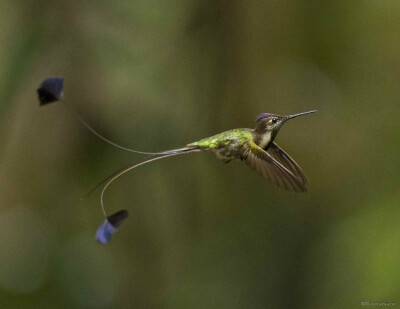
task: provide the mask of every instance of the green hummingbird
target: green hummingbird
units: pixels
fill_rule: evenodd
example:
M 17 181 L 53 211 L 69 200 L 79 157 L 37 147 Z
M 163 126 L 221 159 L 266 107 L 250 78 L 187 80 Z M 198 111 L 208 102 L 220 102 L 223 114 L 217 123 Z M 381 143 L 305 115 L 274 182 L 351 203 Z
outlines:
M 49 78 L 44 81 L 38 91 L 41 106 L 56 101 L 64 102 L 73 112 L 80 122 L 99 138 L 115 147 L 130 152 L 155 156 L 149 159 L 124 169 L 109 177 L 101 192 L 100 201 L 103 213 L 106 218 L 105 225 L 101 227 L 100 233 L 102 242 L 108 241 L 117 224 L 111 224 L 115 218 L 106 214 L 103 201 L 103 195 L 110 184 L 120 176 L 142 165 L 168 157 L 195 152 L 208 151 L 215 153 L 217 157 L 227 163 L 236 160 L 244 161 L 248 166 L 254 169 L 264 177 L 279 187 L 296 192 L 306 192 L 308 183 L 307 177 L 297 163 L 274 141 L 279 131 L 285 122 L 296 117 L 316 112 L 315 110 L 286 116 L 268 113 L 262 113 L 256 119 L 256 125 L 254 129 L 244 128 L 230 130 L 186 145 L 185 147 L 161 152 L 143 152 L 121 146 L 107 139 L 90 126 L 71 105 L 62 100 L 63 78 Z M 119 217 L 125 218 L 126 214 L 121 215 L 117 213 Z
M 256 125 L 255 129 L 242 128 L 230 130 L 202 140 L 187 145 L 187 150 L 196 149 L 203 151 L 211 151 L 215 153 L 217 157 L 227 163 L 235 159 L 243 161 L 250 167 L 254 169 L 265 178 L 282 188 L 298 192 L 303 192 L 307 191 L 308 180 L 304 173 L 298 164 L 274 141 L 279 131 L 285 122 L 296 117 L 316 112 L 314 110 L 287 116 L 283 116 L 267 113 L 260 114 L 256 120 Z M 180 151 L 186 151 L 185 149 Z
M 206 151 L 214 152 L 218 158 L 229 164 L 233 159 L 244 161 L 250 167 L 254 169 L 265 178 L 281 188 L 297 192 L 307 192 L 308 179 L 298 164 L 274 141 L 280 129 L 286 121 L 304 115 L 316 112 L 316 110 L 311 111 L 285 116 L 267 113 L 260 114 L 256 120 L 256 125 L 255 129 L 243 128 L 230 130 L 186 145 L 185 147 L 161 152 L 152 153 L 140 152 L 136 150 L 124 148 L 126 150 L 143 154 L 154 155 L 155 157 L 126 168 L 118 172 L 114 175 L 106 179 L 107 182 L 103 188 L 100 197 L 100 202 L 104 215 L 107 217 L 104 207 L 103 198 L 105 192 L 110 184 L 122 175 L 142 165 L 168 157 L 195 152 Z M 103 137 L 100 137 L 107 142 L 109 141 Z M 100 133 L 95 133 L 98 137 Z

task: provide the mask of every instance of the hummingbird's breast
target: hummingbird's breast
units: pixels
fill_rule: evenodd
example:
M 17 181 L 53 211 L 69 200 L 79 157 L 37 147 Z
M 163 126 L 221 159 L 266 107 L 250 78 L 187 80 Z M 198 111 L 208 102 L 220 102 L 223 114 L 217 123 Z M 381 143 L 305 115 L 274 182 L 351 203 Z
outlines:
M 229 145 L 226 145 L 223 147 L 218 148 L 213 150 L 218 159 L 225 160 L 230 160 L 238 158 L 238 150 L 239 148 L 236 142 L 237 141 L 231 141 Z
M 260 148 L 264 149 L 271 141 L 271 132 L 268 132 L 264 134 L 263 135 L 258 137 L 255 141 L 255 142 Z

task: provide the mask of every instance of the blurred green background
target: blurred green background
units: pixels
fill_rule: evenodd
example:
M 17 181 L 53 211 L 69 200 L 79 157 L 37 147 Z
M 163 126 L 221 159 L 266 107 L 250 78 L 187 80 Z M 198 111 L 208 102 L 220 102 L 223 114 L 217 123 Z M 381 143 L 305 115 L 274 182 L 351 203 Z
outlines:
M 174 0 L 108 1 L 22 1 L 0 0 L 0 9 L 0 304 L 1 308 L 355 308 L 363 302 L 400 302 L 400 213 L 399 200 L 400 106 L 400 0 L 311 1 L 295 0 L 256 1 Z M 288 122 L 276 140 L 305 169 L 310 181 L 309 193 L 294 194 L 275 187 L 241 163 L 223 164 L 211 154 L 194 154 L 161 160 L 120 178 L 104 196 L 109 214 L 123 208 L 130 210 L 130 217 L 109 245 L 103 247 L 94 241 L 94 232 L 103 220 L 99 205 L 99 191 L 84 200 L 80 198 L 102 179 L 123 166 L 141 161 L 143 157 L 118 150 L 95 138 L 60 103 L 39 108 L 35 91 L 43 79 L 52 76 L 65 77 L 64 98 L 75 106 L 93 126 L 114 142 L 143 151 L 159 151 L 174 148 L 232 128 L 253 127 L 256 115 L 263 112 L 289 114 L 317 109 L 318 113 Z

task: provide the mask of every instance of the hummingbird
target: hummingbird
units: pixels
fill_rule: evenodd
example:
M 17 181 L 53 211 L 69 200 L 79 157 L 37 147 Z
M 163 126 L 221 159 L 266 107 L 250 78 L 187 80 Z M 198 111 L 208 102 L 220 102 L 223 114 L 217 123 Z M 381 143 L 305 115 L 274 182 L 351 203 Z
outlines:
M 208 151 L 214 152 L 217 157 L 227 163 L 233 160 L 240 160 L 245 162 L 250 168 L 254 169 L 264 177 L 279 187 L 296 192 L 306 192 L 308 181 L 306 176 L 298 164 L 274 141 L 279 131 L 285 122 L 296 117 L 317 112 L 313 110 L 292 115 L 284 116 L 268 113 L 263 113 L 257 116 L 256 121 L 256 125 L 254 129 L 244 128 L 230 130 L 201 140 L 193 143 L 188 144 L 186 148 L 177 151 L 189 151 L 193 150 Z
M 246 128 L 233 129 L 188 144 L 184 147 L 160 152 L 144 152 L 121 146 L 107 139 L 90 126 L 71 105 L 65 103 L 62 99 L 63 79 L 59 78 L 49 78 L 44 81 L 38 91 L 40 106 L 57 101 L 62 101 L 71 109 L 80 122 L 99 138 L 115 147 L 126 151 L 154 156 L 154 157 L 124 169 L 106 179 L 107 183 L 103 187 L 100 197 L 101 207 L 106 220 L 97 232 L 96 239 L 102 243 L 107 243 L 114 231 L 127 216 L 127 212 L 124 210 L 108 217 L 104 207 L 103 199 L 104 193 L 111 183 L 124 174 L 142 165 L 164 158 L 196 152 L 213 152 L 217 158 L 226 163 L 236 160 L 243 161 L 248 166 L 256 171 L 269 181 L 281 188 L 296 192 L 306 192 L 308 183 L 307 178 L 300 166 L 275 142 L 275 138 L 282 127 L 287 121 L 298 117 L 316 112 L 315 110 L 285 116 L 269 113 L 263 113 L 257 116 L 254 129 Z

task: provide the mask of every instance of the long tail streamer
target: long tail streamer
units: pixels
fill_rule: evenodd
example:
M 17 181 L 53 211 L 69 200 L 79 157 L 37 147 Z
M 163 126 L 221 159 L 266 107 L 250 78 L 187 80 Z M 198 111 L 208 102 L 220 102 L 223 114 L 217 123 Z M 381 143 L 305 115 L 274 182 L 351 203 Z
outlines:
M 68 108 L 79 121 L 83 125 L 96 136 L 105 142 L 119 149 L 134 153 L 148 155 L 156 157 L 149 159 L 135 165 L 130 166 L 119 171 L 115 174 L 107 178 L 89 192 L 89 194 L 96 189 L 106 181 L 109 180 L 104 186 L 101 192 L 100 199 L 101 208 L 105 218 L 104 222 L 98 229 L 96 233 L 96 238 L 100 243 L 105 244 L 109 242 L 112 234 L 116 231 L 121 224 L 128 216 L 128 212 L 125 210 L 121 210 L 109 216 L 108 217 L 104 206 L 103 197 L 105 192 L 111 183 L 124 174 L 142 165 L 158 160 L 172 156 L 198 151 L 201 151 L 196 147 L 187 147 L 160 152 L 144 152 L 135 150 L 122 146 L 111 141 L 102 135 L 91 126 L 80 114 L 74 107 L 63 100 L 63 86 L 64 78 L 46 78 L 37 90 L 39 101 L 41 106 L 60 101 Z

